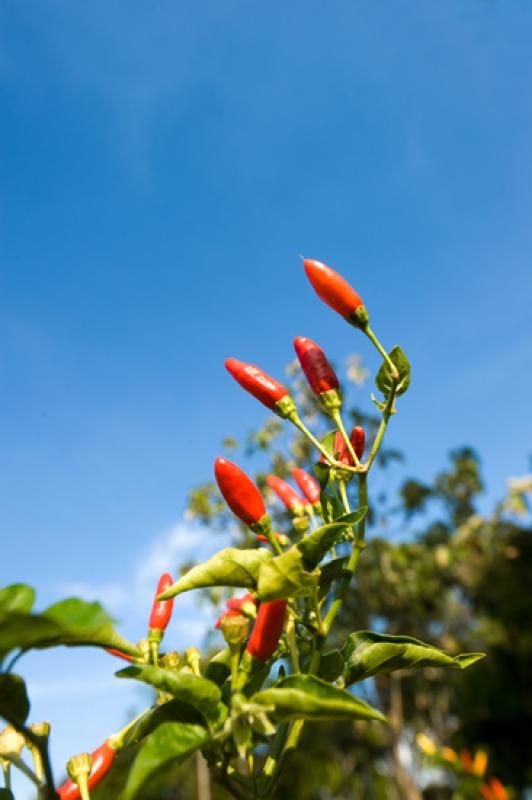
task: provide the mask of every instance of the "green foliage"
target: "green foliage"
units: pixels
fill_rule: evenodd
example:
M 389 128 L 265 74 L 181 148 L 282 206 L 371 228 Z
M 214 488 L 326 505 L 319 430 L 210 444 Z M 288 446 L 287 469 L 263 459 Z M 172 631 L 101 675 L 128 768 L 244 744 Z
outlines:
M 4 590 L 4 596 L 10 596 L 9 605 L 0 607 L 0 658 L 4 658 L 13 649 L 27 650 L 34 648 L 45 648 L 62 645 L 69 646 L 95 646 L 113 648 L 135 657 L 141 656 L 139 649 L 118 634 L 114 629 L 112 621 L 99 603 L 91 603 L 75 598 L 67 599 L 51 606 L 41 613 L 31 613 L 20 610 L 21 606 L 27 607 L 33 590 L 28 587 L 19 587 L 16 592 Z
M 288 597 L 312 597 L 317 592 L 321 573 L 317 566 L 344 532 L 360 522 L 365 516 L 367 509 L 363 508 L 341 517 L 335 522 L 321 527 L 305 537 L 297 544 L 278 556 L 260 566 L 257 586 L 259 598 L 266 601 Z
M 273 706 L 272 717 L 279 721 L 284 721 L 301 719 L 310 720 L 343 719 L 355 720 L 360 719 L 386 721 L 381 713 L 347 691 L 331 685 L 325 681 L 310 675 L 292 675 L 279 682 L 276 686 L 259 692 L 252 696 L 251 701 L 268 706 Z
M 375 381 L 378 389 L 382 392 L 385 397 L 389 396 L 395 386 L 395 395 L 399 396 L 406 392 L 410 384 L 411 374 L 411 370 L 409 362 L 403 351 L 399 346 L 395 346 L 389 353 L 390 359 L 396 368 L 399 376 L 397 380 L 393 380 L 390 364 L 386 361 L 383 362 L 376 376 Z
M 0 716 L 10 723 L 19 726 L 24 724 L 29 714 L 30 706 L 26 691 L 26 687 L 24 681 L 20 676 L 8 673 L 0 674 Z
M 345 664 L 344 677 L 346 685 L 361 681 L 378 674 L 382 674 L 401 669 L 427 667 L 448 667 L 464 669 L 484 657 L 484 653 L 469 653 L 453 657 L 440 649 L 408 636 L 395 636 L 368 631 L 360 631 L 349 636 L 341 652 Z
M 209 739 L 209 735 L 205 728 L 197 725 L 182 723 L 164 722 L 145 739 L 136 757 L 128 777 L 125 788 L 121 796 L 121 800 L 132 800 L 139 796 L 144 786 L 148 783 L 159 773 L 176 761 L 181 761 L 205 745 Z
M 259 570 L 262 564 L 272 558 L 272 553 L 265 549 L 259 548 L 251 550 L 245 550 L 234 548 L 227 548 L 220 551 L 207 561 L 191 569 L 165 592 L 160 597 L 167 599 L 194 589 L 213 586 L 228 586 L 255 589 L 257 584 Z
M 219 687 L 213 682 L 205 678 L 188 673 L 165 669 L 149 665 L 129 667 L 117 673 L 117 677 L 138 680 L 149 684 L 158 690 L 172 695 L 176 699 L 193 707 L 202 714 L 207 724 L 213 724 L 219 721 L 222 709 L 221 704 L 221 695 Z
M 23 584 L 13 584 L 0 589 L 0 609 L 9 612 L 9 611 L 27 613 L 31 612 L 35 599 L 35 590 L 30 586 Z

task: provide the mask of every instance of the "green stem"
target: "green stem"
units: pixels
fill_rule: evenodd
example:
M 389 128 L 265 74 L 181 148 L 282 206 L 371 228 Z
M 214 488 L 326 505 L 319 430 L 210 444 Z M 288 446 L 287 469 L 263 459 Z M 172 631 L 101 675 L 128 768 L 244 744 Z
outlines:
M 4 785 L 7 790 L 11 789 L 11 782 L 10 765 L 7 760 L 2 759 L 2 765 L 4 781 Z
M 356 454 L 352 444 L 345 428 L 339 409 L 334 409 L 331 413 L 333 420 L 342 436 L 356 468 L 360 467 L 360 462 Z
M 293 670 L 295 674 L 299 674 L 300 672 L 299 653 L 297 645 L 296 630 L 294 615 L 289 614 L 287 625 L 286 624 L 286 629 Z
M 383 440 L 393 409 L 396 391 L 396 385 L 394 382 L 382 413 L 382 418 L 372 447 L 365 464 L 366 472 L 369 470 L 374 461 Z
M 304 424 L 296 412 L 288 417 L 288 418 L 305 436 L 318 450 L 330 465 L 342 469 L 356 473 L 356 469 L 352 466 L 343 464 L 335 460 L 332 456 L 313 435 Z
M 13 753 L 9 753 L 6 757 L 15 766 L 31 781 L 39 788 L 39 781 L 34 773 L 19 756 Z
M 78 784 L 80 790 L 80 794 L 81 800 L 91 800 L 88 785 L 88 775 L 85 779 Z
M 278 760 L 283 750 L 289 727 L 289 723 L 282 723 L 279 727 L 274 737 L 269 755 L 265 762 L 263 769 L 263 775 L 267 778 L 271 778 L 275 772 Z
M 150 652 L 152 661 L 154 666 L 158 666 L 159 654 L 159 642 L 152 640 L 150 643 Z
M 309 516 L 312 524 L 313 529 L 317 529 L 318 525 L 316 515 L 313 508 L 311 504 L 310 503 L 307 507 Z
M 15 724 L 15 720 L 9 720 L 15 729 L 20 733 L 33 745 L 38 749 L 41 755 L 43 769 L 45 780 L 45 786 L 41 787 L 46 800 L 56 800 L 53 775 L 48 749 L 48 737 L 35 734 L 31 729 L 19 724 Z
M 399 378 L 399 374 L 395 365 L 386 351 L 368 324 L 367 324 L 361 328 L 363 332 L 369 338 L 388 365 L 391 373 L 392 379 L 396 380 Z
M 229 644 L 230 652 L 231 681 L 232 690 L 235 691 L 238 683 L 238 673 L 240 658 L 240 644 L 235 645 L 233 644 Z
M 340 490 L 340 493 L 344 507 L 346 513 L 350 513 L 350 506 L 347 494 L 345 481 L 339 480 L 338 482 Z

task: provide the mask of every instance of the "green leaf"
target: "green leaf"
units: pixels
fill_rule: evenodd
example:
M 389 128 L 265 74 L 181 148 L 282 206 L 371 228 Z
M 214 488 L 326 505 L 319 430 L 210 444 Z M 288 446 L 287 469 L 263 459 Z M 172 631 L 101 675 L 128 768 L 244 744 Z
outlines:
M 24 724 L 29 714 L 30 706 L 24 681 L 20 676 L 9 673 L 0 674 L 0 716 L 10 723 L 17 726 Z
M 325 563 L 321 567 L 321 572 L 319 582 L 319 599 L 321 599 L 327 595 L 333 582 L 343 577 L 346 565 L 348 561 L 348 557 L 341 557 Z
M 333 522 L 335 518 L 341 514 L 341 507 L 337 500 L 326 491 L 322 491 L 320 495 L 320 502 L 323 520 L 327 524 Z
M 344 671 L 345 663 L 341 653 L 339 650 L 334 650 L 322 655 L 320 662 L 319 677 L 330 683 L 338 679 L 343 672 Z
M 333 450 L 334 446 L 334 440 L 337 432 L 338 431 L 334 430 L 327 433 L 320 441 L 320 443 L 325 450 L 333 456 L 335 455 Z
M 330 474 L 330 467 L 326 464 L 322 462 L 318 462 L 313 465 L 313 470 L 317 478 L 320 485 L 320 489 L 323 491 L 327 485 L 329 480 Z
M 332 686 L 319 678 L 307 675 L 293 675 L 286 678 L 276 686 L 259 692 L 252 696 L 251 702 L 274 706 L 275 710 L 270 715 L 278 721 L 286 721 L 298 719 L 311 720 L 344 719 L 368 719 L 386 721 L 382 714 L 344 689 Z
M 219 720 L 221 711 L 221 693 L 219 687 L 214 683 L 206 678 L 197 676 L 191 673 L 179 672 L 149 665 L 140 665 L 126 668 L 116 673 L 117 677 L 140 680 L 153 686 L 160 691 L 170 693 L 177 699 L 197 709 L 203 716 L 207 723 L 214 723 Z
M 0 800 L 15 800 L 13 793 L 8 789 L 6 788 L 0 788 Z
M 269 601 L 289 597 L 305 597 L 312 596 L 317 590 L 320 573 L 319 569 L 308 571 L 305 567 L 304 557 L 297 545 L 284 553 L 262 564 L 258 577 L 257 590 L 261 601 Z
M 146 738 L 138 753 L 131 770 L 121 800 L 132 800 L 137 797 L 145 784 L 157 774 L 177 760 L 181 761 L 208 743 L 209 735 L 205 728 L 194 724 L 168 722 L 161 725 Z
M 162 724 L 169 722 L 178 722 L 196 725 L 205 727 L 203 715 L 195 708 L 189 704 L 177 699 L 173 699 L 160 705 L 155 705 L 148 709 L 133 728 L 128 731 L 124 742 L 125 746 L 130 747 L 138 744 Z
M 395 636 L 368 631 L 360 631 L 349 636 L 341 652 L 345 662 L 344 678 L 347 685 L 363 680 L 376 674 L 383 674 L 399 669 L 417 667 L 447 667 L 464 669 L 485 656 L 481 653 L 464 654 L 454 657 L 435 647 L 408 636 Z
M 230 649 L 226 647 L 213 656 L 207 664 L 203 672 L 204 677 L 210 680 L 220 687 L 222 686 L 231 674 L 231 669 L 230 665 L 231 659 Z
M 139 648 L 122 637 L 114 630 L 111 619 L 99 603 L 88 603 L 78 598 L 70 598 L 52 606 L 41 614 L 31 614 L 14 611 L 10 612 L 0 608 L 0 655 L 17 648 L 24 650 L 35 648 L 44 648 L 62 645 L 69 646 L 94 646 L 114 648 L 138 658 L 141 654 Z
M 389 353 L 389 357 L 398 370 L 399 378 L 396 384 L 396 396 L 399 396 L 407 390 L 410 384 L 411 371 L 409 362 L 404 352 L 399 346 L 395 346 Z M 383 361 L 375 380 L 378 388 L 386 397 L 389 395 L 394 385 L 391 375 L 391 370 L 387 361 Z
M 266 601 L 288 597 L 306 597 L 314 595 L 318 588 L 320 577 L 320 570 L 316 568 L 321 560 L 344 532 L 362 519 L 367 511 L 365 506 L 333 523 L 327 524 L 314 531 L 284 553 L 262 564 L 258 576 L 257 589 L 260 599 Z
M 220 551 L 207 561 L 192 568 L 166 591 L 162 594 L 160 598 L 169 599 L 192 589 L 214 586 L 231 586 L 255 589 L 259 569 L 264 562 L 272 558 L 272 553 L 264 548 L 250 549 L 227 548 Z
M 7 611 L 17 611 L 25 613 L 30 612 L 33 606 L 35 598 L 35 590 L 30 586 L 23 584 L 12 584 L 0 589 L 0 609 Z
M 296 546 L 302 553 L 305 559 L 305 566 L 310 569 L 316 566 L 322 559 L 344 531 L 360 522 L 365 516 L 368 508 L 364 506 L 352 512 L 339 518 L 334 522 L 321 527 L 307 536 L 299 542 Z

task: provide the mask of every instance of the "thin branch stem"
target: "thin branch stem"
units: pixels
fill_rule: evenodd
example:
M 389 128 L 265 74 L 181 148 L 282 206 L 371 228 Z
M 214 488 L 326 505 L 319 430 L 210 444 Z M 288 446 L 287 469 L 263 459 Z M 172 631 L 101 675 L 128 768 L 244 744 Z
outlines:
M 388 365 L 390 369 L 392 379 L 398 380 L 399 374 L 395 365 L 386 351 L 368 324 L 360 328 L 363 332 L 370 340 L 376 348 Z
M 40 784 L 38 779 L 34 772 L 27 765 L 22 758 L 14 753 L 7 753 L 6 757 L 13 765 L 38 787 Z
M 396 392 L 396 383 L 394 382 L 382 413 L 382 418 L 372 447 L 365 464 L 366 472 L 369 470 L 375 459 L 384 437 L 393 409 Z
M 339 480 L 338 482 L 341 496 L 344 507 L 345 513 L 350 513 L 350 507 L 349 500 L 347 494 L 345 481 Z

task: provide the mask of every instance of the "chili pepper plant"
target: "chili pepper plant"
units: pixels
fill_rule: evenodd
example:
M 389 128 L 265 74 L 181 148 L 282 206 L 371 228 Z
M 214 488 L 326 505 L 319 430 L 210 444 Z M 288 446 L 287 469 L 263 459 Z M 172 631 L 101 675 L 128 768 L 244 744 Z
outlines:
M 226 369 L 242 388 L 309 440 L 316 452 L 314 475 L 298 467 L 293 470 L 294 485 L 271 475 L 266 482 L 290 513 L 290 529 L 275 532 L 261 492 L 241 467 L 220 456 L 213 467 L 220 492 L 233 513 L 253 534 L 256 546 L 224 548 L 207 561 L 194 566 L 176 581 L 166 572 L 157 585 L 146 638 L 135 644 L 122 638 L 101 606 L 71 597 L 39 613 L 33 612 L 34 590 L 26 585 L 12 585 L 0 590 L 0 714 L 9 723 L 0 736 L 0 756 L 5 782 L 2 797 L 11 797 L 11 769 L 21 769 L 35 785 L 39 799 L 89 800 L 92 787 L 104 784 L 124 750 L 135 755 L 121 788 L 121 800 L 140 798 L 154 775 L 200 750 L 215 780 L 238 800 L 274 797 L 281 776 L 306 724 L 319 724 L 320 720 L 363 720 L 372 725 L 387 725 L 386 717 L 357 696 L 356 684 L 380 674 L 407 668 L 440 667 L 464 669 L 483 656 L 478 653 L 454 655 L 405 635 L 393 636 L 366 630 L 352 632 L 338 648 L 329 644 L 335 621 L 357 569 L 363 569 L 369 477 L 387 428 L 410 384 L 410 364 L 399 345 L 387 351 L 370 325 L 368 312 L 360 297 L 344 278 L 320 261 L 304 260 L 304 269 L 318 297 L 374 346 L 382 359 L 375 381 L 380 397 L 371 396 L 381 418 L 374 440 L 367 442 L 361 426 L 348 431 L 343 421 L 341 385 L 323 349 L 308 337 L 298 336 L 293 344 L 310 387 L 331 424 L 331 431 L 320 440 L 308 429 L 286 387 L 259 368 L 234 358 L 227 358 Z M 116 676 L 149 684 L 156 692 L 154 703 L 91 753 L 75 754 L 67 765 L 68 780 L 56 788 L 48 751 L 49 723 L 28 723 L 30 706 L 24 682 L 13 670 L 18 660 L 28 649 L 58 646 L 96 646 L 129 663 Z M 192 646 L 183 653 L 163 651 L 164 634 L 181 593 L 222 586 L 237 591 L 215 623 L 225 639 L 225 646 L 209 659 Z M 352 509 L 346 488 L 351 482 L 358 491 L 358 506 Z M 26 747 L 33 763 L 21 756 Z

